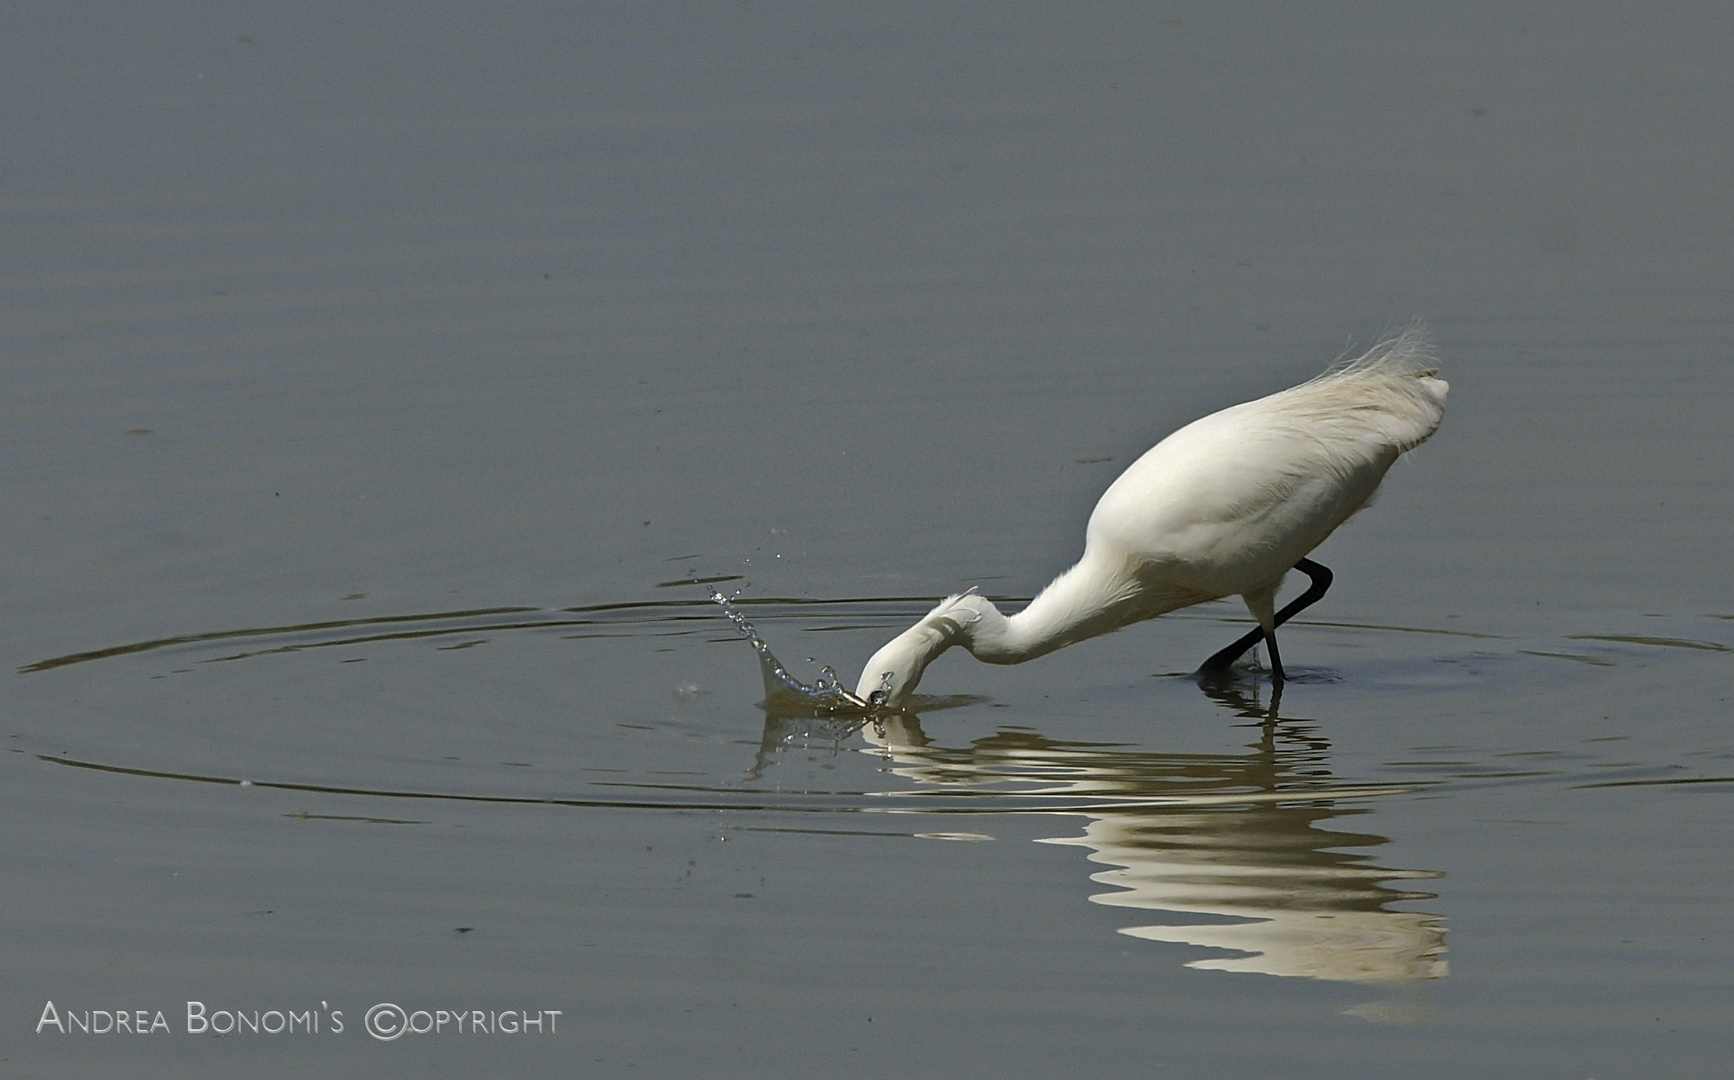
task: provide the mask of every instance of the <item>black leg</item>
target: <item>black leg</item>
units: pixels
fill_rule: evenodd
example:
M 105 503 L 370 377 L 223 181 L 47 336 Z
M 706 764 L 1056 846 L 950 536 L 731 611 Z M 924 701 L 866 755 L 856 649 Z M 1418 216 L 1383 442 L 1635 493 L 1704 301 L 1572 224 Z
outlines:
M 1307 574 L 1311 580 L 1309 588 L 1274 615 L 1274 625 L 1279 626 L 1323 597 L 1333 582 L 1333 574 L 1328 568 L 1307 558 L 1301 558 L 1294 568 Z M 1202 674 L 1219 673 L 1228 670 L 1236 660 L 1266 637 L 1262 626 L 1254 629 L 1207 659 L 1198 671 Z M 1283 678 L 1279 655 L 1273 638 L 1269 643 L 1274 681 L 1281 682 Z

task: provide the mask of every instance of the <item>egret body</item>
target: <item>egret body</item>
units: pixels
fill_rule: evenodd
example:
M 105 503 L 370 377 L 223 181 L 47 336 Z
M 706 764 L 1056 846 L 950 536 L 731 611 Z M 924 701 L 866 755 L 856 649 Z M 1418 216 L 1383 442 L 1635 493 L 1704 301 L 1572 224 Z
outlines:
M 1305 557 L 1369 500 L 1396 457 L 1430 437 L 1441 421 L 1448 388 L 1429 365 L 1431 351 L 1422 329 L 1414 327 L 1356 359 L 1292 388 L 1206 416 L 1177 430 L 1135 461 L 1105 492 L 1089 518 L 1083 556 L 1016 614 L 1008 617 L 974 591 L 949 596 L 918 622 L 877 651 L 864 668 L 855 693 L 863 700 L 896 707 L 909 699 L 929 662 L 955 644 L 987 663 L 1012 664 L 1190 605 L 1238 594 L 1259 624 L 1257 629 L 1206 662 L 1206 669 L 1223 668 L 1263 638 L 1269 646 L 1273 679 L 1283 678 L 1274 629 L 1329 588 L 1330 572 Z M 1314 578 L 1311 590 L 1278 613 L 1274 597 L 1287 571 L 1298 567 Z

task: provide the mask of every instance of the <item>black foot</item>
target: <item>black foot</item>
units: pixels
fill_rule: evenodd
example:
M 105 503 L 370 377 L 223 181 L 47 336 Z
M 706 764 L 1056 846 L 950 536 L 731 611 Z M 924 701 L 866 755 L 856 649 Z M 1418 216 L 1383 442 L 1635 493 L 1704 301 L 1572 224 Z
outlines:
M 1275 614 L 1274 624 L 1279 627 L 1291 618 L 1323 597 L 1332 583 L 1334 576 L 1327 567 L 1303 557 L 1294 568 L 1307 574 L 1311 580 L 1310 588 Z M 1256 627 L 1251 631 L 1208 658 L 1198 670 L 1199 676 L 1224 673 L 1243 655 L 1266 637 L 1263 627 Z M 1279 656 L 1273 636 L 1269 643 L 1273 681 L 1281 683 L 1284 677 Z

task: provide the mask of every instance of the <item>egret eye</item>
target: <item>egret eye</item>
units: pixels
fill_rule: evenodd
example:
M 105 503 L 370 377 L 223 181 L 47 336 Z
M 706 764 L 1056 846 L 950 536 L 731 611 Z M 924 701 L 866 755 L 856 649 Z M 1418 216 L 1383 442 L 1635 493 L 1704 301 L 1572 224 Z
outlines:
M 867 699 L 871 707 L 878 708 L 887 705 L 896 676 L 894 671 L 887 671 L 882 674 L 878 688 L 869 694 Z

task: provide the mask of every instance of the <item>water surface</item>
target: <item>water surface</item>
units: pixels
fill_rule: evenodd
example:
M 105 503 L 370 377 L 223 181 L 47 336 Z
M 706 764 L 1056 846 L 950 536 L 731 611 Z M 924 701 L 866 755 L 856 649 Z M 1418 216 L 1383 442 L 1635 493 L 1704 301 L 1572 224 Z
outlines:
M 1587 7 L 1323 12 L 1283 6 L 1065 11 L 590 7 L 577 11 L 186 7 L 170 13 L 101 4 L 0 14 L 3 455 L 0 652 L 6 659 L 3 893 L 12 924 L 0 996 L 0 1059 L 17 1075 L 377 1075 L 381 1070 L 562 1075 L 1720 1075 L 1729 1054 L 1730 628 L 1729 258 L 1726 15 Z M 1392 470 L 1380 499 L 1317 552 L 1338 582 L 1283 638 L 1293 678 L 1278 700 L 1257 673 L 1205 688 L 1183 675 L 1246 626 L 1234 604 L 1207 605 L 1003 670 L 950 653 L 927 672 L 916 712 L 878 717 L 768 712 L 754 656 L 705 591 L 734 593 L 794 676 L 843 675 L 945 594 L 973 585 L 1014 607 L 1075 558 L 1093 500 L 1144 448 L 1193 417 L 1294 383 L 1419 313 L 1431 324 L 1453 399 L 1439 435 Z M 367 1037 L 360 1017 L 380 1001 L 410 1009 L 560 1011 L 558 1032 Z M 186 1035 L 185 1006 L 345 1014 L 345 1033 Z M 172 1033 L 36 1034 L 48 1000 L 62 1010 L 162 1010 Z

